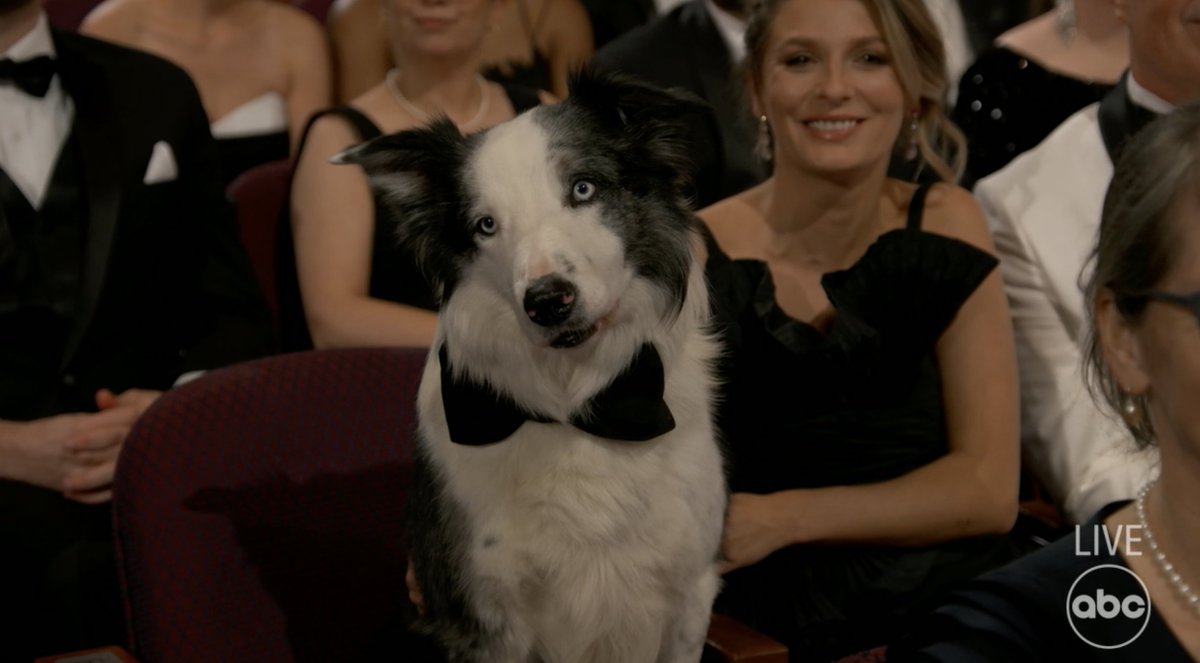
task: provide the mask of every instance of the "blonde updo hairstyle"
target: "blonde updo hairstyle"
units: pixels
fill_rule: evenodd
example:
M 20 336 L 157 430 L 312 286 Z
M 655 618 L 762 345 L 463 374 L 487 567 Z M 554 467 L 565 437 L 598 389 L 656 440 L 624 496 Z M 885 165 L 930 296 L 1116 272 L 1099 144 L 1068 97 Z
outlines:
M 906 106 L 918 108 L 915 142 L 921 166 L 929 166 L 944 182 L 957 183 L 963 172 L 966 161 L 966 140 L 962 133 L 948 118 L 945 107 L 947 80 L 944 44 L 937 25 L 921 0 L 860 0 L 868 10 L 890 52 L 892 65 L 906 97 Z M 766 51 L 771 25 L 780 7 L 786 3 L 800 0 L 754 0 L 750 6 L 745 36 L 747 76 L 752 89 L 758 90 L 761 84 Z M 897 153 L 903 153 L 913 141 L 911 118 L 906 117 L 894 148 Z

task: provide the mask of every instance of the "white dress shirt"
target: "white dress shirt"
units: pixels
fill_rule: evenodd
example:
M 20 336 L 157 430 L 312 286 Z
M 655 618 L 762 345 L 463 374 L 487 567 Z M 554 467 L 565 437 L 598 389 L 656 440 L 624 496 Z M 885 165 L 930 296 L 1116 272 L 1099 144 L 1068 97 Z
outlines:
M 0 82 L 0 166 L 34 207 L 40 210 L 59 152 L 69 133 L 73 117 L 73 102 L 62 88 L 59 76 L 55 76 L 45 97 L 40 98 L 27 94 L 9 81 Z M 25 60 L 44 55 L 56 56 L 47 17 L 43 11 L 33 29 L 1 55 L 0 59 Z
M 687 0 L 654 0 L 654 5 L 657 11 L 657 15 L 661 16 L 668 13 L 678 5 L 682 4 Z

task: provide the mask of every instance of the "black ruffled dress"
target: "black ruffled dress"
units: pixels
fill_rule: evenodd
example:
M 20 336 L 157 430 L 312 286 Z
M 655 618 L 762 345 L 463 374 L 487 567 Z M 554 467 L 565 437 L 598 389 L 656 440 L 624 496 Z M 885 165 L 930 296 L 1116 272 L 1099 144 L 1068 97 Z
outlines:
M 883 234 L 851 269 L 825 275 L 821 282 L 837 315 L 825 332 L 788 316 L 777 305 L 770 270 L 760 261 L 731 260 L 711 244 L 708 273 L 727 348 L 721 371 L 725 382 L 718 422 L 727 446 L 731 492 L 764 493 L 790 489 L 864 484 L 896 478 L 947 454 L 947 438 L 935 345 L 962 305 L 997 264 L 996 258 L 964 242 L 919 230 L 925 186 L 913 197 L 908 227 Z M 952 583 L 974 577 L 1011 559 L 1016 551 L 1006 538 L 963 540 L 922 548 L 862 546 L 795 546 L 779 551 L 756 565 L 728 574 L 717 608 L 790 645 L 793 661 L 825 661 L 887 643 L 904 630 L 907 616 L 929 609 Z

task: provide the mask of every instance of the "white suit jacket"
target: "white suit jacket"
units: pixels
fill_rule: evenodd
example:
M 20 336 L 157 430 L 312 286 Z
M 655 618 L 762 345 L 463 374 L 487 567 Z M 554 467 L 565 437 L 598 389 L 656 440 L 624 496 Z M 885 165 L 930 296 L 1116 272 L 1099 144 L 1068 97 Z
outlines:
M 1081 287 L 1088 275 L 1083 273 L 1095 244 L 1105 192 L 1114 171 L 1099 129 L 1097 103 L 1074 114 L 1041 144 L 977 184 L 974 192 L 988 219 L 998 254 L 1013 319 L 1020 374 L 1023 461 L 1072 521 L 1082 523 L 1108 502 L 1131 498 L 1152 475 L 1158 456 L 1152 451 L 1137 453 L 1131 435 L 1118 419 L 1095 403 L 1085 385 L 1082 372 L 1090 315 Z

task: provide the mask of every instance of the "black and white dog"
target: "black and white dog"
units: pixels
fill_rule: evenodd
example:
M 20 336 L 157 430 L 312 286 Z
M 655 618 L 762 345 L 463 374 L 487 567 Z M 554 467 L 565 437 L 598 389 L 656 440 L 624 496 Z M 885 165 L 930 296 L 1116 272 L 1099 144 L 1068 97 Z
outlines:
M 719 580 L 716 571 L 726 497 L 723 469 L 712 420 L 713 362 L 719 349 L 708 328 L 708 294 L 699 256 L 703 242 L 682 195 L 685 167 L 678 120 L 693 107 L 688 99 L 622 78 L 582 71 L 576 74 L 566 102 L 540 107 L 492 129 L 464 138 L 449 121 L 379 138 L 339 155 L 338 162 L 360 164 L 397 219 L 399 236 L 440 291 L 440 328 L 418 392 L 419 456 L 410 501 L 412 562 L 424 600 L 423 628 L 440 642 L 453 662 L 617 663 L 692 662 L 699 660 Z

